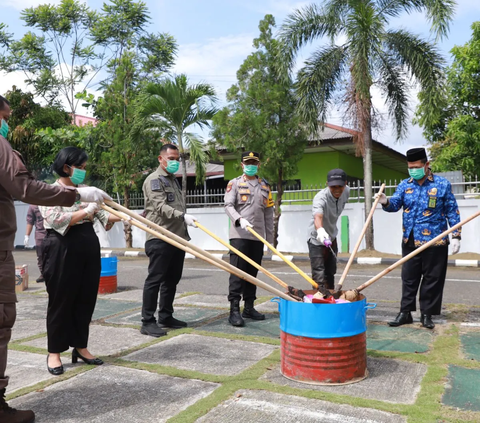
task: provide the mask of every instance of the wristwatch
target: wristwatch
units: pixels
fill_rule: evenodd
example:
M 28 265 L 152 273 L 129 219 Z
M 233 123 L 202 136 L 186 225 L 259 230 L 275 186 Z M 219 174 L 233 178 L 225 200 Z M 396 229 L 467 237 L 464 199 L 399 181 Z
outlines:
M 77 191 L 79 190 L 75 190 L 76 193 L 75 202 L 80 202 L 81 196 L 79 192 Z

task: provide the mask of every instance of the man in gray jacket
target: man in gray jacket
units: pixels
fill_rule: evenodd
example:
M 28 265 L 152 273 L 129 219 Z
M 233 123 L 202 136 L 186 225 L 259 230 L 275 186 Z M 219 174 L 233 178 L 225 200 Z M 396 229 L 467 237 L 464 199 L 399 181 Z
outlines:
M 338 232 L 337 226 L 337 222 L 349 198 L 350 188 L 346 185 L 347 175 L 342 169 L 332 169 L 327 176 L 327 187 L 319 192 L 314 198 L 313 202 L 312 217 L 309 225 L 308 234 L 308 240 L 309 254 L 312 271 L 312 278 L 319 286 L 319 291 L 326 297 L 331 296 L 329 289 L 334 289 L 334 278 L 337 268 L 337 263 L 336 256 L 338 253 L 337 236 Z

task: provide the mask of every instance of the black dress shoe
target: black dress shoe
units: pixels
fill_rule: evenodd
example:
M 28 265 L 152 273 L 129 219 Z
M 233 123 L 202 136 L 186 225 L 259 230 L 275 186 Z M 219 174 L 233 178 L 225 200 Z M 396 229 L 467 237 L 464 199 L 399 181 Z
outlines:
M 422 326 L 429 329 L 433 329 L 435 326 L 435 325 L 432 320 L 432 316 L 430 315 L 422 314 L 421 316 L 421 320 Z
M 85 362 L 86 364 L 93 365 L 101 365 L 105 363 L 99 358 L 88 359 L 84 357 L 80 354 L 76 348 L 75 347 L 72 351 L 72 363 L 75 364 L 77 363 L 79 358 Z
M 149 323 L 143 323 L 141 329 L 140 328 L 140 333 L 148 336 L 156 337 L 156 338 L 167 335 L 167 331 L 157 326 L 156 322 L 153 322 Z
M 161 327 L 165 327 L 175 329 L 183 328 L 187 327 L 187 323 L 179 320 L 171 316 L 165 319 L 159 319 L 158 322 L 158 326 Z
M 411 313 L 412 312 L 400 312 L 395 319 L 395 320 L 388 322 L 388 325 L 394 327 L 400 326 L 405 324 L 409 324 L 413 323 L 413 319 Z
M 44 277 L 42 276 L 41 276 L 35 280 L 37 281 L 35 282 L 40 283 L 44 283 L 45 281 Z
M 50 374 L 57 376 L 58 376 L 64 373 L 64 369 L 63 365 L 53 368 L 49 367 L 48 362 L 49 355 L 47 355 L 47 368 Z

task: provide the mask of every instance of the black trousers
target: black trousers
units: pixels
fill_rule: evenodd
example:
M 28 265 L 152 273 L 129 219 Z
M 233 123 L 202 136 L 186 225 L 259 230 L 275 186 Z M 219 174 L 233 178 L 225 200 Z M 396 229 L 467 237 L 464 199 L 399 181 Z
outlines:
M 431 247 L 426 249 L 403 264 L 401 273 L 402 281 L 402 291 L 401 312 L 416 311 L 416 296 L 420 286 L 420 293 L 419 297 L 420 309 L 423 314 L 434 315 L 439 315 L 441 312 L 442 301 L 448 261 L 448 246 L 440 246 L 436 247 Z M 402 248 L 402 254 L 404 257 L 416 249 L 403 243 Z
M 322 284 L 329 289 L 334 289 L 334 279 L 337 269 L 337 262 L 335 257 L 332 253 L 331 250 L 323 245 L 316 245 L 308 241 L 309 255 L 312 273 L 312 279 L 318 284 Z M 336 256 L 338 253 L 338 248 L 337 241 L 335 238 L 332 242 L 332 248 Z
M 40 276 L 43 276 L 43 266 L 42 262 L 43 252 L 44 247 L 43 246 L 43 241 L 38 244 L 37 244 L 35 248 L 36 250 L 37 260 L 37 264 L 40 271 Z
M 68 350 L 70 346 L 78 348 L 86 348 L 88 343 L 89 327 L 96 303 L 101 270 L 100 245 L 91 223 L 71 226 L 65 236 L 49 229 L 43 242 L 44 252 L 42 259 L 44 279 L 49 297 L 47 315 L 48 352 L 53 353 L 59 353 Z
M 229 290 L 228 301 L 240 300 L 243 293 L 243 300 L 246 302 L 251 301 L 255 301 L 256 297 L 256 286 L 242 279 L 235 275 L 231 274 L 229 278 Z M 230 239 L 230 244 L 255 262 L 261 264 L 263 253 L 264 244 L 259 241 L 243 239 Z M 231 252 L 230 255 L 230 264 L 255 277 L 257 276 L 258 270 L 237 255 Z
M 159 239 L 153 239 L 147 241 L 145 245 L 145 251 L 149 259 L 148 275 L 145 281 L 143 295 L 142 318 L 142 322 L 147 323 L 155 323 L 155 319 L 154 315 L 157 308 L 157 301 L 159 305 L 158 317 L 160 321 L 172 316 L 174 311 L 173 304 L 177 286 L 182 276 L 185 254 L 185 252 Z

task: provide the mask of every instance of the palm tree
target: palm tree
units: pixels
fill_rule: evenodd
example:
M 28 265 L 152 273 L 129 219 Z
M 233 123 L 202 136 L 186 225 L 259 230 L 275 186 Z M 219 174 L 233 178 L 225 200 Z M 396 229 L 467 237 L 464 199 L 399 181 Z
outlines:
M 431 24 L 431 30 L 438 40 L 446 35 L 454 12 L 455 0 L 326 0 L 322 7 L 311 5 L 289 15 L 282 27 L 280 37 L 285 46 L 283 53 L 286 57 L 281 61 L 286 71 L 291 72 L 295 57 L 302 45 L 327 36 L 331 41 L 314 52 L 297 75 L 297 92 L 300 98 L 299 111 L 306 122 L 315 130 L 319 119 L 323 123 L 336 94 L 343 93 L 347 116 L 359 134 L 357 141 L 364 162 L 365 206 L 365 217 L 369 214 L 372 202 L 372 126 L 375 122 L 375 114 L 372 104 L 371 89 L 378 86 L 388 108 L 388 116 L 392 119 L 398 141 L 406 136 L 409 117 L 409 90 L 413 81 L 419 85 L 432 114 L 441 100 L 441 92 L 444 86 L 444 60 L 435 45 L 404 29 L 395 30 L 388 27 L 389 19 L 397 17 L 406 12 L 425 12 Z M 373 227 L 371 224 L 366 236 L 366 249 L 373 249 Z M 334 40 L 343 40 L 338 45 Z
M 189 86 L 187 76 L 182 74 L 170 79 L 166 79 L 158 83 L 149 83 L 145 89 L 145 97 L 141 108 L 140 115 L 147 120 L 147 125 L 165 131 L 165 137 L 178 146 L 182 163 L 182 194 L 186 201 L 187 173 L 186 163 L 188 147 L 188 156 L 196 165 L 196 184 L 203 182 L 206 173 L 205 169 L 208 158 L 200 137 L 186 131 L 190 126 L 197 125 L 201 128 L 210 128 L 210 121 L 218 110 L 215 106 L 217 100 L 214 89 L 211 85 L 203 83 Z

